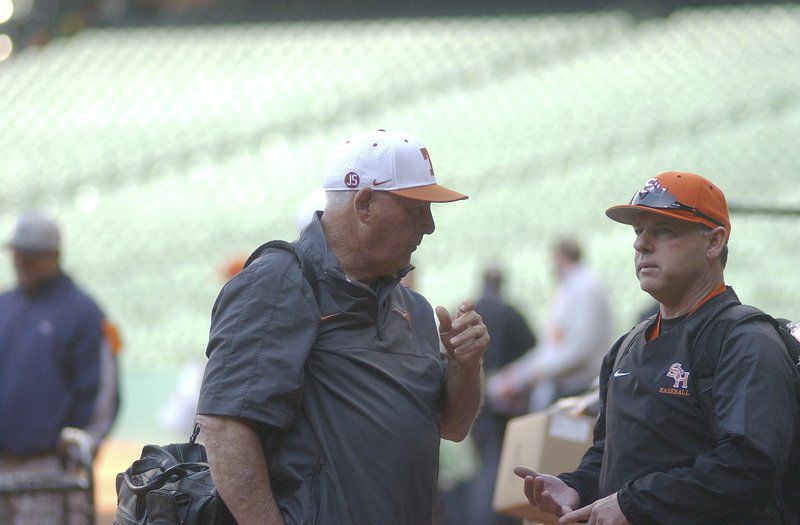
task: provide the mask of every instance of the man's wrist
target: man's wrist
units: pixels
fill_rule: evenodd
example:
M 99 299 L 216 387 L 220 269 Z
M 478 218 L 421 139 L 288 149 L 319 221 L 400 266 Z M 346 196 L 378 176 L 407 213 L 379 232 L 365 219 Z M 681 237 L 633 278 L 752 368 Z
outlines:
M 479 375 L 483 368 L 483 355 L 475 361 L 466 363 L 458 360 L 452 356 L 448 356 L 448 366 L 453 372 L 467 376 L 470 375 Z

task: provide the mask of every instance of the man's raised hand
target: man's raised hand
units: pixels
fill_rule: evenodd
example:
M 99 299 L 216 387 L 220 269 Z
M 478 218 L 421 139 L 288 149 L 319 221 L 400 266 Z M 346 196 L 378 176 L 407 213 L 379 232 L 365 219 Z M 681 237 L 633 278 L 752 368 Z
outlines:
M 449 312 L 443 306 L 437 306 L 435 311 L 440 323 L 439 330 L 441 340 L 450 358 L 464 365 L 479 364 L 483 354 L 489 343 L 490 339 L 487 329 L 481 317 L 474 309 L 474 301 L 466 301 L 460 304 L 455 314 L 455 318 L 451 318 Z

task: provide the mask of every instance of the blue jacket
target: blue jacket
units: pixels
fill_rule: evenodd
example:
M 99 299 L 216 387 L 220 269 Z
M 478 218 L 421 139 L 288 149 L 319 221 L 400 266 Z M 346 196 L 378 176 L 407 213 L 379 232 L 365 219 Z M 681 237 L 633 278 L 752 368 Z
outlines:
M 17 288 L 0 295 L 0 453 L 24 455 L 55 451 L 60 431 L 65 426 L 83 427 L 89 422 L 97 395 L 99 380 L 99 354 L 103 337 L 102 327 L 103 315 L 93 300 L 77 288 L 67 276 L 61 274 L 49 281 L 31 297 Z

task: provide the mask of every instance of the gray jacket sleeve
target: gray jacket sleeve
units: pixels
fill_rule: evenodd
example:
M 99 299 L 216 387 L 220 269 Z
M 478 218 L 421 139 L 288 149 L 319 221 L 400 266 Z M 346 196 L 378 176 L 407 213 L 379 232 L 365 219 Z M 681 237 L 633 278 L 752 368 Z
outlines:
M 298 261 L 291 253 L 280 250 L 270 250 L 231 280 L 221 291 L 213 309 L 207 354 L 209 359 L 202 384 L 198 408 L 198 414 L 240 417 L 273 428 L 285 431 L 292 422 L 300 404 L 304 378 L 304 364 L 317 335 L 318 317 L 316 302 L 310 286 L 303 276 Z

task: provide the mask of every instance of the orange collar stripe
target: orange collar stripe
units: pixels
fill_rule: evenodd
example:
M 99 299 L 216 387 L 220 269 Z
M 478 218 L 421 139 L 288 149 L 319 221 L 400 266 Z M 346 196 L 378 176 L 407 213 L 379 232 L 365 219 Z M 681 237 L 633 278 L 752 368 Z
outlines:
M 704 297 L 687 315 L 688 316 L 692 315 L 697 310 L 706 302 L 712 298 L 722 293 L 726 290 L 726 286 L 724 283 Z M 659 310 L 655 324 L 646 335 L 646 340 L 651 341 L 656 338 L 657 338 L 660 332 L 661 320 L 661 314 Z

